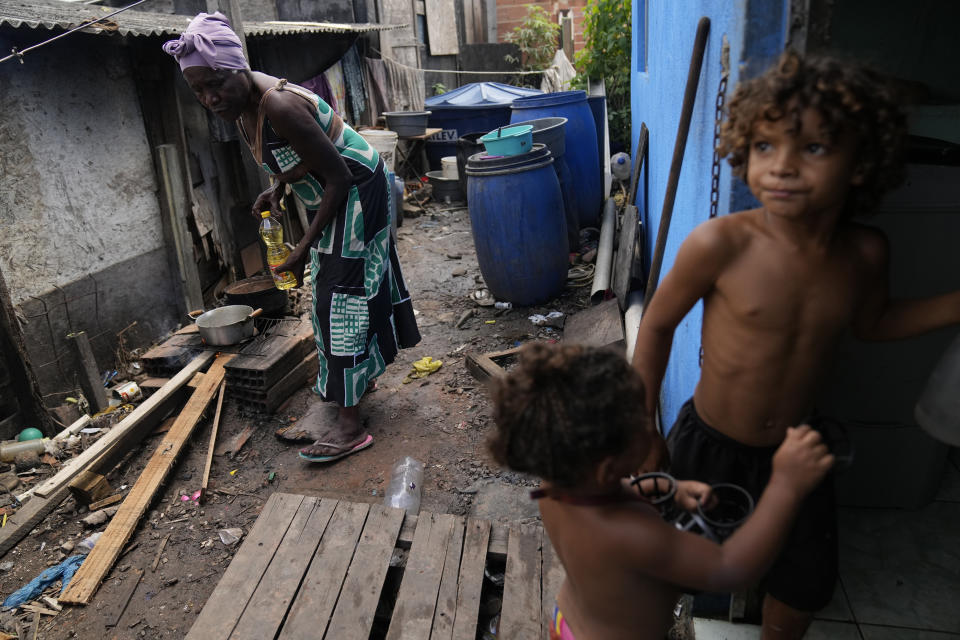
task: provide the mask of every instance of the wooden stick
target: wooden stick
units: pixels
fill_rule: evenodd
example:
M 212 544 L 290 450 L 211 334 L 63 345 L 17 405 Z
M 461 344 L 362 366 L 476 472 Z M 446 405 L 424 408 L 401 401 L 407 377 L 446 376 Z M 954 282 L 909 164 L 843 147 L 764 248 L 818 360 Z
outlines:
M 156 553 L 155 558 L 152 564 L 151 571 L 155 572 L 160 562 L 162 554 L 169 539 L 172 534 L 168 533 L 163 539 L 160 544 Z
M 204 502 L 209 483 L 209 479 L 220 419 L 225 390 L 226 383 L 222 382 L 220 388 L 216 410 L 212 425 L 205 466 L 201 484 L 199 502 Z
M 91 503 L 88 507 L 91 512 L 95 511 L 114 504 L 123 500 L 124 496 L 123 494 L 116 494 L 95 502 Z
M 121 597 L 119 603 L 119 607 L 115 615 L 105 623 L 105 627 L 115 627 L 119 622 L 140 582 L 144 574 L 144 570 L 135 569 L 136 577 L 132 580 L 128 590 Z
M 67 464 L 55 475 L 34 490 L 36 496 L 47 497 L 66 485 L 92 462 L 120 440 L 168 397 L 173 394 L 191 379 L 193 375 L 208 364 L 216 355 L 212 352 L 207 351 L 200 354 L 166 384 L 116 425 L 103 437 Z
M 174 425 L 160 444 L 142 473 L 99 540 L 59 599 L 62 604 L 88 604 L 105 576 L 110 570 L 162 484 L 224 378 L 224 365 L 232 358 L 233 354 L 221 354 L 213 363 L 200 386 L 193 394 Z

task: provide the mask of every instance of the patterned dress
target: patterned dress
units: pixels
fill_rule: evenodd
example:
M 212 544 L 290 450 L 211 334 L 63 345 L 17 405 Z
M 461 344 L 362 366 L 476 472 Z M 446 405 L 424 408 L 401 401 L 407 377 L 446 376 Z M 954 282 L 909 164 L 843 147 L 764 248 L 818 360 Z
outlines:
M 353 177 L 346 201 L 310 248 L 309 265 L 313 290 L 312 322 L 319 360 L 319 371 L 313 390 L 327 401 L 333 401 L 343 407 L 355 406 L 371 383 L 394 359 L 399 349 L 415 346 L 420 339 L 411 301 L 403 280 L 396 250 L 391 234 L 392 192 L 379 154 L 328 105 L 312 92 L 282 80 L 271 90 L 292 91 L 314 105 L 316 121 L 336 147 Z M 289 142 L 279 137 L 265 118 L 262 99 L 257 138 L 250 147 L 266 172 L 272 175 L 286 172 L 302 162 Z M 295 196 L 309 209 L 316 209 L 324 195 L 323 178 L 308 172 L 303 178 L 290 184 Z

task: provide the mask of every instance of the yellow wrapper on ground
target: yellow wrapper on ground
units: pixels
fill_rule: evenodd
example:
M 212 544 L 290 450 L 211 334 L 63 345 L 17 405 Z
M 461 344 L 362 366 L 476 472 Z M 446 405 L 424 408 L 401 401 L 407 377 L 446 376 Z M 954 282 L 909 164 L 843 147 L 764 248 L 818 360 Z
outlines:
M 403 381 L 404 385 L 414 380 L 428 376 L 438 370 L 444 364 L 439 360 L 433 360 L 431 356 L 426 356 L 412 363 L 412 368 L 410 372 Z

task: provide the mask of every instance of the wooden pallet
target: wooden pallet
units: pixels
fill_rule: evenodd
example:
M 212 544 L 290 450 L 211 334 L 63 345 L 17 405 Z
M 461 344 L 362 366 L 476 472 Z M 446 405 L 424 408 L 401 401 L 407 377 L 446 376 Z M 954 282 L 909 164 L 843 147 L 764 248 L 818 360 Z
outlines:
M 239 640 L 250 638 L 368 640 L 376 622 L 390 640 L 472 640 L 476 639 L 485 569 L 490 564 L 505 567 L 499 640 L 548 638 L 554 599 L 565 574 L 541 527 L 534 525 L 492 526 L 488 521 L 426 512 L 414 517 L 396 509 L 341 500 L 274 493 L 267 503 L 189 632 L 187 640 Z M 409 549 L 398 590 L 390 588 L 391 562 L 396 549 Z

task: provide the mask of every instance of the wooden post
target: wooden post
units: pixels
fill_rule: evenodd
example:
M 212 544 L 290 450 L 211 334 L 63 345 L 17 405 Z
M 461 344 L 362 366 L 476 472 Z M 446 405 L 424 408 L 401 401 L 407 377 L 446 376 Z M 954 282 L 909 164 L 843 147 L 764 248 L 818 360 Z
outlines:
M 108 402 L 102 381 L 86 333 L 79 331 L 67 335 L 68 339 L 72 340 L 77 357 L 80 385 L 89 403 L 93 414 L 108 407 Z
M 185 224 L 186 215 L 189 208 L 189 200 L 184 186 L 183 169 L 180 159 L 180 152 L 175 144 L 164 144 L 157 147 L 161 183 L 161 207 L 170 224 L 177 256 L 179 275 L 185 303 L 187 309 L 203 309 L 203 298 L 191 235 Z
M 238 0 L 207 0 L 207 12 L 211 13 L 219 11 L 225 15 L 231 27 L 239 38 L 242 46 L 244 57 L 249 61 L 248 51 L 244 31 L 241 11 Z
M 561 37 L 562 47 L 567 58 L 572 64 L 574 60 L 574 25 L 572 16 L 568 14 L 561 17 Z

